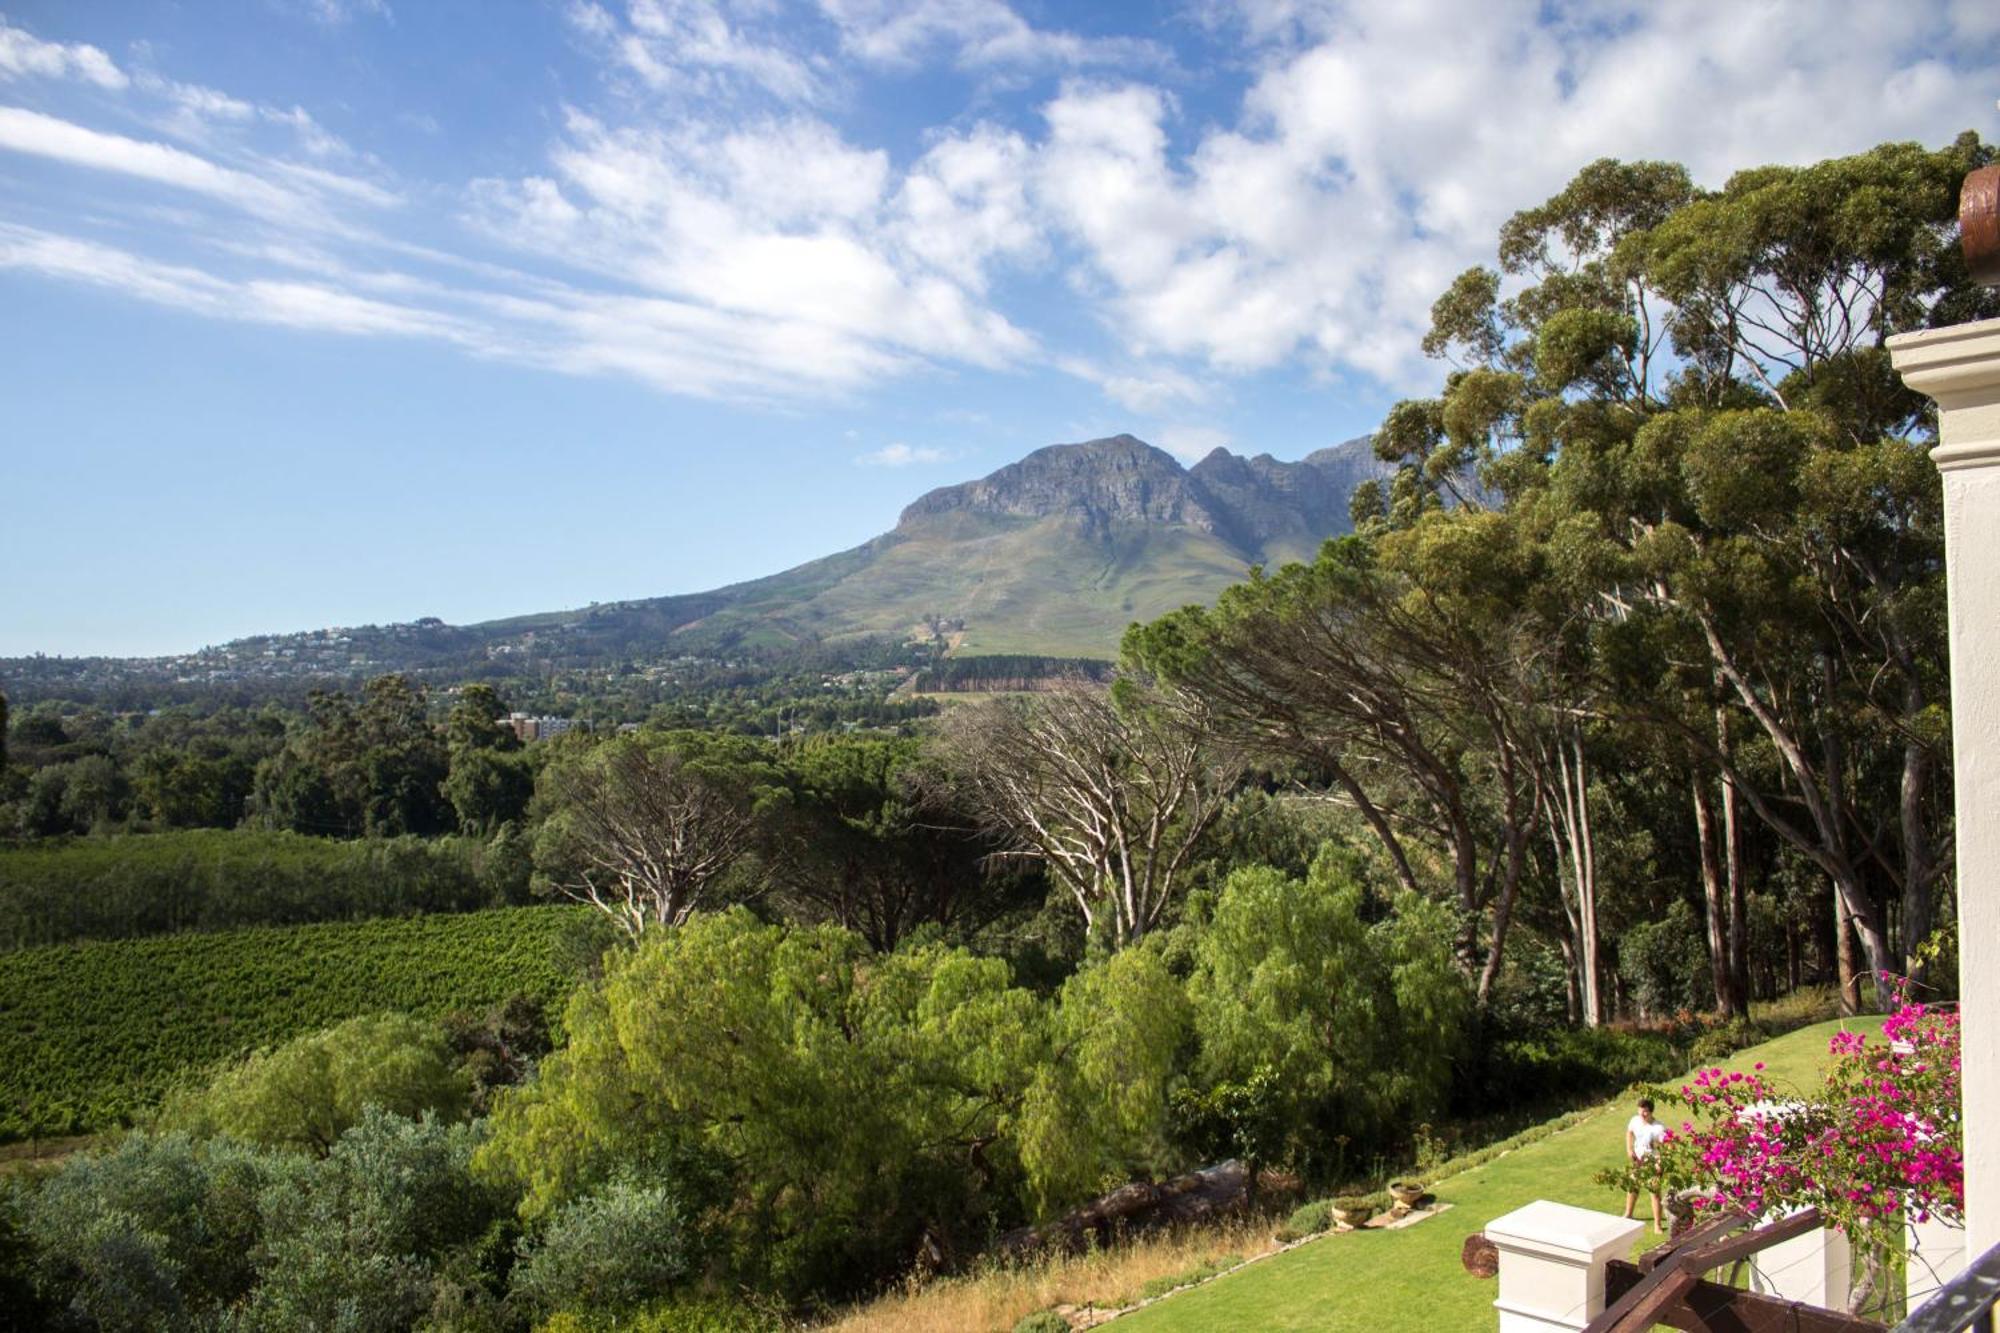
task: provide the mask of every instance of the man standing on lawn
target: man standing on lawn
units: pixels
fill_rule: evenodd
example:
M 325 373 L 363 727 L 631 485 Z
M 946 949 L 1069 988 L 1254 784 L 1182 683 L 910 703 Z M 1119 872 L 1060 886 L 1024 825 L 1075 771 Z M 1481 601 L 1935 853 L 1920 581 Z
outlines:
M 1637 1184 L 1647 1172 L 1652 1174 L 1649 1192 L 1652 1208 L 1653 1228 L 1656 1233 L 1663 1230 L 1658 1172 L 1650 1162 L 1655 1149 L 1668 1132 L 1666 1127 L 1654 1119 L 1654 1106 L 1652 1100 L 1643 1098 L 1637 1102 L 1637 1112 L 1628 1122 L 1625 1139 L 1627 1154 L 1634 1188 L 1628 1190 L 1623 1217 L 1630 1219 L 1633 1215 L 1638 1195 Z

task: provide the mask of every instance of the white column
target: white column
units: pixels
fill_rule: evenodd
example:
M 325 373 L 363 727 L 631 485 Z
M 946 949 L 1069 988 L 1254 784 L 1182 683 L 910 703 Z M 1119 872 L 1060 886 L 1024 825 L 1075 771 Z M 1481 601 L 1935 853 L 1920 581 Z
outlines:
M 1950 665 L 1955 787 L 1968 1253 L 1975 1256 L 2000 1243 L 2000 969 L 1985 952 L 2000 941 L 2000 319 L 1897 336 L 1888 341 L 1893 363 L 1909 387 L 1938 401 L 1941 444 L 1931 455 L 1943 474 L 1948 580 Z
M 1905 1295 L 1909 1309 L 1914 1311 L 1920 1303 L 1964 1269 L 1967 1261 L 1965 1229 L 1935 1218 L 1920 1222 L 1911 1220 L 1906 1223 Z
M 1483 1232 L 1499 1252 L 1497 1311 L 1499 1333 L 1575 1333 L 1603 1310 L 1606 1261 L 1625 1254 L 1645 1227 L 1644 1222 L 1548 1201 L 1536 1201 L 1487 1224 Z
M 1845 1234 L 1822 1226 L 1752 1254 L 1749 1260 L 1749 1289 L 1757 1293 L 1827 1309 L 1846 1310 L 1851 1290 L 1851 1249 Z M 1775 1216 L 1763 1220 L 1768 1223 L 1779 1219 Z

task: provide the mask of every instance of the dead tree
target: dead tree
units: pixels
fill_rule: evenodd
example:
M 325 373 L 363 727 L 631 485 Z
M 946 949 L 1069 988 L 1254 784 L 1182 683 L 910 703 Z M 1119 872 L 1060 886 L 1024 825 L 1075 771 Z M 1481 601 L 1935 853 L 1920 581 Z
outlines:
M 651 747 L 636 738 L 612 742 L 549 774 L 558 809 L 551 822 L 555 887 L 563 894 L 599 909 L 634 939 L 651 926 L 682 924 L 701 902 L 713 882 L 748 850 L 755 824 L 748 794 L 721 774 L 705 771 L 668 747 Z
M 1144 689 L 1129 681 L 1116 689 L 1070 678 L 1033 698 L 1008 697 L 949 716 L 939 742 L 959 800 L 1010 855 L 1038 859 L 1071 895 L 1092 931 L 1103 927 L 1113 947 L 1125 947 L 1158 923 L 1201 840 L 1220 812 L 1241 771 L 1240 760 L 1216 744 L 1192 699 L 1179 691 Z

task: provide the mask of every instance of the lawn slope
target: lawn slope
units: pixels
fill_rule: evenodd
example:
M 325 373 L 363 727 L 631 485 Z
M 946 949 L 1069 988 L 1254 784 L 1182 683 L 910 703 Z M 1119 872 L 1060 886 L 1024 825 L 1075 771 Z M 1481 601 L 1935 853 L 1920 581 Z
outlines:
M 1401 1231 L 1374 1230 L 1325 1237 L 1117 1320 L 1119 1333 L 1194 1333 L 1198 1330 L 1326 1330 L 1338 1333 L 1409 1333 L 1493 1327 L 1495 1283 L 1473 1279 L 1460 1266 L 1464 1237 L 1507 1212 L 1540 1198 L 1616 1213 L 1624 1200 L 1592 1182 L 1595 1172 L 1620 1160 L 1629 1106 L 1609 1103 L 1572 1127 L 1436 1184 L 1434 1194 L 1452 1210 Z M 1761 1060 L 1767 1078 L 1780 1088 L 1816 1086 L 1830 1036 L 1844 1025 L 1836 1021 L 1806 1028 L 1732 1056 L 1727 1067 L 1747 1070 Z M 1881 1019 L 1845 1020 L 1849 1028 L 1877 1033 Z

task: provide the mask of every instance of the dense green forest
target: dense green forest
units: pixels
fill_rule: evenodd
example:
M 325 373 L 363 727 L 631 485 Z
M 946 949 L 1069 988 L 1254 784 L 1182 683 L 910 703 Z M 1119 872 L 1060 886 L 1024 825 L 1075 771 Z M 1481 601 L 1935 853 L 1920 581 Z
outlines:
M 503 719 L 520 701 L 484 683 L 386 675 L 285 706 L 125 712 L 39 701 L 9 720 L 0 891 L 7 940 L 164 934 L 0 953 L 15 1132 L 133 1124 L 116 1146 L 13 1189 L 0 1207 L 0 1285 L 73 1327 L 289 1328 L 364 1309 L 379 1328 L 610 1327 L 616 1319 L 754 1326 L 954 1268 L 1118 1185 L 1232 1157 L 1314 1188 L 1371 1190 L 1447 1145 L 1730 1049 L 1761 1035 L 1750 1003 L 1827 985 L 1847 1012 L 1879 1005 L 1889 975 L 1947 997 L 1956 978 L 1941 518 L 1930 409 L 1893 375 L 1883 338 L 2000 311 L 1965 275 L 1952 226 L 1959 179 L 1994 154 L 1971 135 L 1937 151 L 1901 144 L 1809 167 L 1751 170 L 1708 192 L 1674 164 L 1599 162 L 1501 230 L 1496 267 L 1465 272 L 1439 297 L 1425 348 L 1447 364 L 1437 396 L 1398 403 L 1374 441 L 1394 475 L 1355 492 L 1355 535 L 1130 632 L 1113 680 L 1077 674 L 919 719 L 882 689 L 867 718 L 814 708 L 796 679 L 757 701 L 654 700 L 642 720 L 522 745 Z M 248 921 L 430 913 L 544 897 L 586 905 L 197 935 Z M 990 662 L 935 679 L 982 693 L 1025 664 Z M 546 1026 L 486 1008 L 517 993 L 552 1006 Z
M 532 901 L 530 852 L 517 835 L 483 839 L 465 836 L 331 839 L 286 831 L 193 829 L 162 832 L 60 837 L 22 842 L 0 850 L 0 950 L 84 939 L 108 940 L 165 932 L 304 923 L 425 912 L 456 912 Z
M 1099 680 L 1109 679 L 1111 664 L 1093 659 L 1021 654 L 955 656 L 941 660 L 923 670 L 917 677 L 917 687 L 924 691 L 945 693 L 1033 690 L 1065 677 L 1082 676 Z

